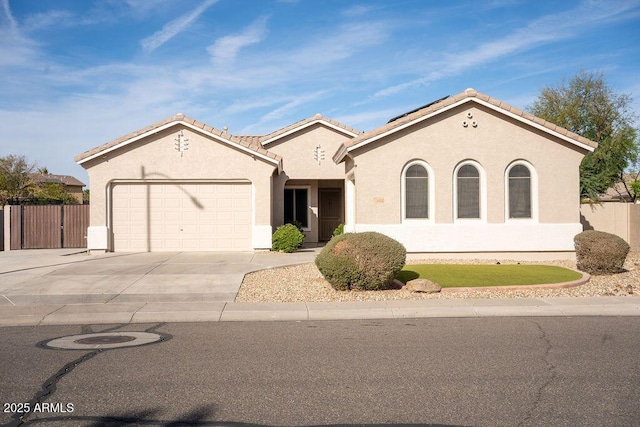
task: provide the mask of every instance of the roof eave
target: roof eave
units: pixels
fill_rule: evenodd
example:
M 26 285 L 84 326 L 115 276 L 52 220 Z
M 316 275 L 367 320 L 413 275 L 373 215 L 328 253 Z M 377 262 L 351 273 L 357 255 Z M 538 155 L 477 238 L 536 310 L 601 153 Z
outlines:
M 331 159 L 335 162 L 334 163 L 338 164 L 342 162 L 346 156 L 348 151 L 347 147 L 343 144 L 341 144 L 336 152 Z
M 96 158 L 103 156 L 120 148 L 177 125 L 182 125 L 200 133 L 202 133 L 218 141 L 238 149 L 252 156 L 260 157 L 261 159 L 276 165 L 280 170 L 283 166 L 280 158 L 269 156 L 222 137 L 204 128 L 197 126 L 190 122 L 180 119 L 176 119 L 148 131 L 132 137 L 110 147 L 106 148 L 86 157 L 82 158 L 82 154 L 75 157 L 76 164 L 80 165 Z
M 473 96 L 464 98 L 424 115 L 416 118 L 379 134 L 373 135 L 372 137 L 364 139 L 351 146 L 344 146 L 344 153 L 342 153 L 342 147 L 336 154 L 337 156 L 340 152 L 340 162 L 346 154 L 358 149 L 365 145 L 383 138 L 450 110 L 468 102 L 475 102 L 514 119 L 543 131 L 558 138 L 568 142 L 586 151 L 593 152 L 597 146 L 595 142 L 596 147 L 590 145 L 582 142 L 572 137 L 553 130 L 548 127 L 527 118 L 522 115 L 516 114 L 509 110 L 500 107 L 477 97 Z
M 341 127 L 323 119 L 317 119 L 305 123 L 291 129 L 287 131 L 269 138 L 262 141 L 262 145 L 265 146 L 285 137 L 316 124 L 322 124 L 339 132 L 352 137 L 356 137 L 358 134 Z

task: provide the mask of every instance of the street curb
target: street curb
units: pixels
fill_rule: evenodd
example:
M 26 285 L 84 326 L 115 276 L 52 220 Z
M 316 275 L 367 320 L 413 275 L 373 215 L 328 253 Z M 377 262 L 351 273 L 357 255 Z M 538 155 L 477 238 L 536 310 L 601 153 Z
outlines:
M 20 306 L 4 307 L 5 314 L 0 317 L 0 327 L 21 326 L 96 324 L 135 324 L 161 322 L 185 323 L 190 322 L 267 321 L 367 320 L 382 319 L 443 318 L 526 317 L 554 317 L 597 316 L 617 317 L 640 316 L 640 297 L 542 297 L 538 298 L 507 298 L 459 300 L 411 300 L 302 303 L 265 303 L 205 302 L 201 303 L 77 304 L 41 306 Z

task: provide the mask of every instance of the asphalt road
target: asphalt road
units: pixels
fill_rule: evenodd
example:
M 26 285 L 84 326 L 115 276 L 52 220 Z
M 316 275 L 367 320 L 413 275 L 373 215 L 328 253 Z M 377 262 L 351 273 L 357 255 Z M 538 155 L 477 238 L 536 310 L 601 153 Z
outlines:
M 383 424 L 499 426 L 640 426 L 640 317 L 600 318 L 544 318 L 423 319 L 413 320 L 167 324 L 90 327 L 69 326 L 0 328 L 0 402 L 3 406 L 0 423 L 20 424 L 9 412 L 21 403 L 39 404 L 37 412 L 27 413 L 25 425 L 69 426 L 148 425 L 379 425 Z M 144 346 L 100 351 L 46 349 L 36 344 L 60 336 L 103 331 L 147 331 L 165 334 L 166 341 Z

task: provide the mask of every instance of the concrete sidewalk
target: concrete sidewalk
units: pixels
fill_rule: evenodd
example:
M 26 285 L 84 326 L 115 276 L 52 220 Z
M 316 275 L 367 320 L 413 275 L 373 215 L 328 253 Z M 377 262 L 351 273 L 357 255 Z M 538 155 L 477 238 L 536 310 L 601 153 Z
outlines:
M 82 324 L 107 324 L 161 322 L 235 321 L 361 319 L 394 319 L 427 317 L 556 316 L 640 316 L 640 297 L 546 298 L 403 300 L 375 302 L 310 303 L 235 303 L 234 299 L 245 273 L 261 269 L 313 261 L 319 249 L 310 249 L 293 254 L 282 254 L 266 252 L 224 253 L 159 253 L 90 255 L 73 250 L 33 250 L 0 252 L 0 326 Z
M 184 302 L 162 303 L 147 302 L 127 303 L 100 303 L 25 305 L 20 306 L 6 305 L 0 307 L 0 326 L 38 325 L 101 324 L 118 324 L 164 322 L 271 321 L 337 320 L 344 319 L 391 319 L 455 317 L 483 317 L 562 316 L 640 316 L 640 297 L 603 297 L 581 298 L 517 298 L 495 299 L 402 300 L 375 302 L 313 303 L 246 303 L 224 302 Z

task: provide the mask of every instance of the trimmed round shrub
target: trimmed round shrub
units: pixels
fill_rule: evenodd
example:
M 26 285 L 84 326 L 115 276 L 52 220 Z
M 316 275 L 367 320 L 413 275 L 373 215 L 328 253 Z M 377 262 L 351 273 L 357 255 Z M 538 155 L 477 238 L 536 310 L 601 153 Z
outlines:
M 596 275 L 618 273 L 624 271 L 623 267 L 625 260 L 630 248 L 625 240 L 616 235 L 604 232 L 592 230 L 587 230 L 575 236 L 574 241 L 576 253 L 577 264 L 577 268 L 590 274 Z
M 392 238 L 376 232 L 364 232 L 362 233 L 347 233 L 333 237 L 315 259 L 316 266 L 333 288 L 337 290 L 381 290 L 393 288 L 393 281 L 405 264 L 406 258 L 406 250 L 402 244 Z
M 332 236 L 336 236 L 344 234 L 344 224 L 341 223 L 335 228 L 332 234 Z
M 272 235 L 272 251 L 280 251 L 290 253 L 299 249 L 303 244 L 305 236 L 294 224 L 287 224 L 279 226 Z

